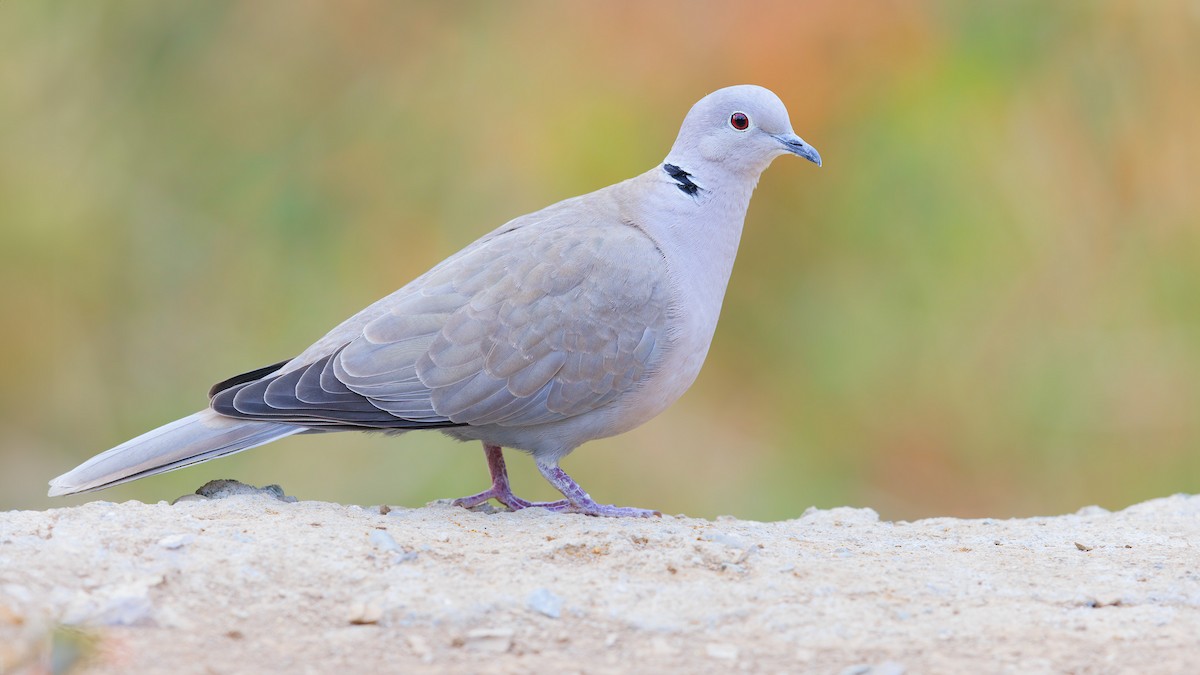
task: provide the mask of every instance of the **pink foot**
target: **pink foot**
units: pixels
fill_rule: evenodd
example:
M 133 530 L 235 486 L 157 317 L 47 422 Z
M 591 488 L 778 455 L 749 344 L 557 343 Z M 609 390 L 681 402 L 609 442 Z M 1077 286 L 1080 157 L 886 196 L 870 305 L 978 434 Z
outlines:
M 567 474 L 556 465 L 545 465 L 539 462 L 538 467 L 545 478 L 566 497 L 565 502 L 558 502 L 544 507 L 557 512 L 572 513 L 602 517 L 653 517 L 662 515 L 660 511 L 629 507 L 622 507 L 598 504 Z
M 560 513 L 574 513 L 602 517 L 644 517 L 661 516 L 660 511 L 598 504 L 568 475 L 556 465 L 538 463 L 538 468 L 547 481 L 563 494 L 565 499 L 552 502 L 532 502 L 519 498 L 511 492 L 501 447 L 484 443 L 484 447 L 493 485 L 483 492 L 453 500 L 453 505 L 471 509 L 493 499 L 513 511 L 529 508 L 541 508 Z
M 477 494 L 453 500 L 452 505 L 470 509 L 493 499 L 513 511 L 534 507 L 557 510 L 568 505 L 567 500 L 561 500 L 554 502 L 531 502 L 518 497 L 511 491 L 501 447 L 484 444 L 484 448 L 493 482 L 492 487 Z

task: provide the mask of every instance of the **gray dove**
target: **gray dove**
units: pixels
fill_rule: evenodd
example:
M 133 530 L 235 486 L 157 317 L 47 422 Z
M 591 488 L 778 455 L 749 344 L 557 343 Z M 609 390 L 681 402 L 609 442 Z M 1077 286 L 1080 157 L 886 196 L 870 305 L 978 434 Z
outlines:
M 559 467 L 559 461 L 583 443 L 629 431 L 661 413 L 689 388 L 701 369 L 712 340 L 751 196 L 762 172 L 779 155 L 794 154 L 821 165 L 820 154 L 792 131 L 787 109 L 772 91 L 744 84 L 714 91 L 691 108 L 665 161 L 639 176 L 516 218 L 464 248 L 402 288 L 347 319 L 295 358 L 233 377 L 211 387 L 209 407 L 105 451 L 50 482 L 51 497 L 96 490 L 239 452 L 295 434 L 357 430 L 397 433 L 432 428 L 460 440 L 481 440 L 491 475 L 491 488 L 453 502 L 469 509 L 492 499 L 513 510 L 532 507 L 597 516 L 651 516 L 657 511 L 599 504 Z M 511 492 L 502 451 L 506 447 L 529 452 L 545 479 L 564 495 L 562 500 L 540 503 L 525 501 Z

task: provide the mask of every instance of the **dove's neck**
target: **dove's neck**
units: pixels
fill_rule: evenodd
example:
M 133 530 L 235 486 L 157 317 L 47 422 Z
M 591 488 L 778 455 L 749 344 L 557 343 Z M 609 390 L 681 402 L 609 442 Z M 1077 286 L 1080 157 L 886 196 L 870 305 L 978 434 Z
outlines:
M 634 181 L 642 195 L 633 201 L 641 207 L 633 219 L 659 246 L 677 283 L 681 300 L 689 305 L 687 312 L 695 318 L 697 337 L 703 338 L 705 350 L 715 328 L 736 255 L 749 202 L 759 176 L 733 175 L 709 164 L 672 163 L 669 156 L 668 161 Z

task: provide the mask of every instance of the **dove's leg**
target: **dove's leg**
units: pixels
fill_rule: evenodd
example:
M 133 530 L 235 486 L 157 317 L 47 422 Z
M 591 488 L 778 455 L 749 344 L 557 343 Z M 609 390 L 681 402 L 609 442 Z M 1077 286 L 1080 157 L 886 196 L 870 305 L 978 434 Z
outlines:
M 562 508 L 568 505 L 566 500 L 542 503 L 528 501 L 515 496 L 511 490 L 501 447 L 484 443 L 484 448 L 492 481 L 492 487 L 480 493 L 454 500 L 451 504 L 467 508 L 472 508 L 489 500 L 494 499 L 505 506 L 514 511 L 531 507 Z
M 566 501 L 544 504 L 531 504 L 531 506 L 539 506 L 559 512 L 576 513 L 594 516 L 619 517 L 641 517 L 662 516 L 658 511 L 636 508 L 597 504 L 568 474 L 555 464 L 545 464 L 537 461 L 537 466 L 544 477 L 566 497 Z

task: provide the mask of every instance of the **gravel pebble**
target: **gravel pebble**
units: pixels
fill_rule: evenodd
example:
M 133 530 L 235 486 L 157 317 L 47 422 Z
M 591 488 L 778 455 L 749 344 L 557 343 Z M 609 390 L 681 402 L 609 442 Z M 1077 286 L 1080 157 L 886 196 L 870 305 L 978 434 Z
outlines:
M 736 646 L 730 644 L 712 643 L 705 646 L 705 652 L 708 657 L 721 660 L 732 661 L 736 660 L 740 652 Z
M 470 631 L 464 636 L 463 644 L 466 648 L 476 651 L 494 653 L 505 653 L 511 649 L 513 641 L 514 631 L 508 628 L 496 628 L 494 629 L 478 629 Z
M 526 601 L 527 607 L 532 610 L 548 617 L 557 619 L 561 617 L 562 609 L 564 603 L 563 599 L 546 588 L 542 587 L 535 590 L 529 594 Z
M 191 534 L 174 534 L 160 539 L 157 543 L 160 547 L 171 550 L 175 550 L 192 543 L 196 537 Z
M 401 547 L 387 531 L 381 530 L 373 530 L 369 536 L 369 541 L 378 548 L 385 551 L 400 551 Z

